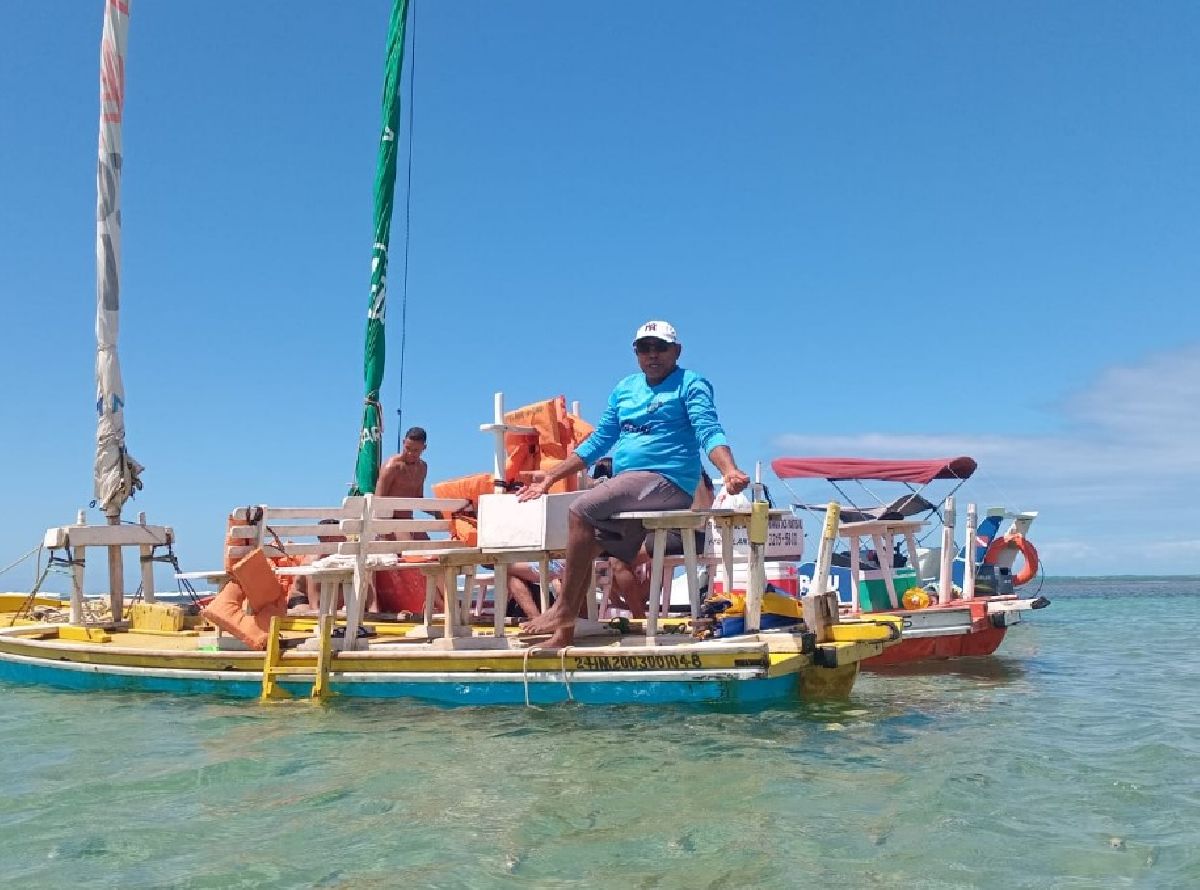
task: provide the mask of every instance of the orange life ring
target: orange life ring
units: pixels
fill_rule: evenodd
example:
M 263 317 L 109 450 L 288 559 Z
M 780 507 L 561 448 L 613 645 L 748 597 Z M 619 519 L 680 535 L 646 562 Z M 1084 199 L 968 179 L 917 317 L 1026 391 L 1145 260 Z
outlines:
M 988 548 L 983 560 L 985 564 L 996 564 L 1001 553 L 1010 547 L 1015 547 L 1024 559 L 1024 565 L 1020 573 L 1013 576 L 1013 583 L 1014 587 L 1022 586 L 1032 580 L 1037 574 L 1039 567 L 1039 559 L 1037 551 L 1033 544 L 1023 535 L 1019 533 L 1011 533 L 993 541 Z

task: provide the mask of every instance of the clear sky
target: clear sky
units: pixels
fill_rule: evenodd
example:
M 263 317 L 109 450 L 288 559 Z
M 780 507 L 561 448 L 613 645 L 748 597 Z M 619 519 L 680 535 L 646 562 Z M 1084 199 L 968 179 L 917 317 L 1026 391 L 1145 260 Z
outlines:
M 1200 573 L 1200 250 L 1200 8 L 1193 3 L 1024 2 L 476 2 L 415 0 L 416 61 L 411 243 L 404 388 L 399 379 L 403 213 L 394 225 L 385 438 L 393 449 L 397 422 L 429 428 L 431 479 L 489 469 L 490 442 L 479 430 L 499 389 L 513 406 L 563 392 L 594 419 L 616 379 L 633 370 L 632 331 L 649 317 L 672 320 L 684 341 L 683 363 L 712 378 L 721 415 L 743 468 L 779 455 L 976 456 L 981 470 L 962 499 L 1042 512 L 1032 533 L 1050 574 Z M 352 477 L 362 399 L 362 342 L 368 297 L 372 196 L 388 0 L 213 4 L 134 1 L 127 62 L 121 348 L 130 453 L 146 465 L 145 490 L 127 509 L 176 527 L 185 569 L 218 565 L 224 513 L 243 503 L 336 504 Z M 94 220 L 101 0 L 5 3 L 0 154 L 0 463 L 4 468 L 0 569 L 90 500 L 94 426 Z M 23 568 L 0 577 L 0 590 L 29 583 Z

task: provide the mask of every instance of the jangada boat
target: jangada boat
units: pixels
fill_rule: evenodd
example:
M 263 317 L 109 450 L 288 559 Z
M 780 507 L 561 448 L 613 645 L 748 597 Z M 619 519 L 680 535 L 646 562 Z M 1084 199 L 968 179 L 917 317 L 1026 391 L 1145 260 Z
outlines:
M 992 655 L 1001 644 L 1009 627 L 1020 622 L 1023 613 L 1045 607 L 1050 601 L 1039 595 L 1020 595 L 1016 590 L 1039 578 L 1039 557 L 1027 534 L 1037 512 L 1011 513 L 1003 509 L 989 509 L 980 521 L 974 505 L 968 506 L 964 547 L 954 544 L 955 512 L 954 491 L 976 472 L 976 462 L 968 457 L 926 460 L 882 460 L 817 457 L 785 457 L 774 460 L 771 467 L 781 480 L 817 478 L 832 484 L 846 503 L 834 503 L 841 546 L 826 568 L 831 589 L 836 590 L 843 613 L 850 615 L 895 615 L 903 621 L 904 641 L 863 663 L 870 668 L 935 659 Z M 922 494 L 934 480 L 951 480 L 952 490 L 934 503 Z M 867 488 L 867 482 L 900 485 L 904 492 L 889 500 Z M 811 586 L 822 569 L 815 561 L 799 567 L 802 588 Z M 857 502 L 847 489 L 856 485 L 873 503 Z M 798 504 L 802 509 L 824 511 L 828 507 Z M 919 542 L 932 536 L 932 546 L 922 547 Z M 1014 574 L 1018 556 L 1024 561 Z
M 745 515 L 713 514 L 730 529 L 741 524 L 749 526 L 750 574 L 741 633 L 718 639 L 695 640 L 687 632 L 698 617 L 698 596 L 693 596 L 691 619 L 659 621 L 654 607 L 647 621 L 601 626 L 590 610 L 577 632 L 578 645 L 557 651 L 539 650 L 536 639 L 522 639 L 504 617 L 505 566 L 515 559 L 541 561 L 562 550 L 565 492 L 522 505 L 500 492 L 479 517 L 480 547 L 446 538 L 462 499 L 375 497 L 380 462 L 385 286 L 399 115 L 398 89 L 409 3 L 397 0 L 390 20 L 365 366 L 366 396 L 356 473 L 359 491 L 335 507 L 245 507 L 230 514 L 223 606 L 205 611 L 219 624 L 214 628 L 185 604 L 159 602 L 154 592 L 153 563 L 173 559 L 171 527 L 121 522 L 122 508 L 139 483 L 140 470 L 125 448 L 125 395 L 117 362 L 120 144 L 128 6 L 107 2 L 102 47 L 102 95 L 97 243 L 98 427 L 96 497 L 108 517 L 105 525 L 77 523 L 48 530 L 44 543 L 73 577 L 69 613 L 62 622 L 47 617 L 55 601 L 37 595 L 0 599 L 0 680 L 80 690 L 127 690 L 272 698 L 300 695 L 412 698 L 453 704 L 584 703 L 756 702 L 848 694 L 863 659 L 878 655 L 899 639 L 899 620 L 879 617 L 840 621 L 829 597 L 814 595 L 805 603 L 805 623 L 762 632 L 763 566 L 769 511 L 761 501 Z M 363 624 L 372 576 L 379 571 L 401 571 L 400 564 L 425 578 L 425 607 L 419 621 L 382 618 Z M 493 422 L 483 427 L 496 437 L 494 481 L 505 488 L 508 437 L 537 437 L 538 430 L 514 422 L 497 397 Z M 321 609 L 316 621 L 286 616 L 284 580 L 291 574 L 321 588 Z M 478 565 L 494 564 L 498 603 L 489 626 L 472 626 L 467 601 L 479 584 Z M 99 547 L 109 556 L 109 589 L 103 616 L 83 594 L 87 556 Z M 125 603 L 122 553 L 133 547 L 142 565 L 141 602 Z M 684 512 L 646 518 L 658 539 L 666 527 L 691 528 L 706 517 Z M 441 513 L 440 519 L 394 518 L 397 510 Z M 433 610 L 439 585 L 447 593 L 442 613 Z M 344 618 L 340 620 L 335 593 L 345 596 Z M 501 538 L 504 546 L 486 547 L 485 535 Z M 421 531 L 433 540 L 403 540 Z M 659 546 L 654 571 L 663 572 Z
M 351 496 L 335 507 L 254 507 L 232 511 L 227 533 L 228 582 L 216 599 L 231 595 L 237 609 L 225 613 L 210 605 L 197 617 L 176 604 L 156 602 L 153 594 L 104 620 L 89 623 L 82 593 L 83 561 L 78 557 L 105 527 L 71 526 L 48 531 L 51 549 L 70 550 L 78 581 L 72 593 L 71 613 L 84 619 L 59 624 L 22 617 L 23 602 L 0 602 L 11 611 L 0 632 L 0 679 L 82 690 L 129 690 L 274 698 L 297 696 L 402 697 L 449 704 L 528 704 L 570 701 L 596 704 L 710 702 L 749 704 L 806 697 L 841 697 L 850 692 L 861 662 L 900 640 L 900 620 L 883 615 L 838 621 L 832 595 L 808 597 L 805 619 L 775 630 L 761 631 L 768 508 L 758 501 L 750 513 L 667 511 L 644 517 L 655 533 L 714 520 L 728 529 L 746 525 L 750 549 L 749 580 L 741 631 L 715 639 L 696 639 L 691 633 L 701 626 L 697 596 L 690 617 L 659 620 L 655 601 L 645 621 L 597 622 L 595 596 L 577 628 L 578 644 L 560 650 L 539 650 L 537 638 L 524 638 L 504 613 L 505 569 L 511 562 L 542 562 L 563 551 L 565 506 L 577 492 L 567 491 L 521 505 L 508 493 L 479 497 L 478 547 L 440 536 L 450 531 L 454 520 L 394 519 L 396 510 L 459 511 L 465 504 L 457 499 Z M 380 571 L 421 572 L 426 587 L 422 616 L 363 616 L 371 578 Z M 281 579 L 298 576 L 322 585 L 319 617 L 287 617 Z M 476 570 L 487 563 L 494 567 L 492 621 L 473 625 L 469 600 L 481 581 Z M 498 397 L 496 420 L 483 426 L 496 437 L 497 479 L 512 471 L 500 463 L 509 436 L 527 438 L 536 431 L 507 421 Z M 447 592 L 443 612 L 434 612 L 438 584 Z M 335 614 L 338 589 L 345 599 L 344 621 Z M 688 575 L 698 591 L 694 553 Z M 662 578 L 662 556 L 656 552 L 656 573 Z M 405 539 L 416 532 L 426 532 L 428 540 Z M 253 607 L 253 615 L 240 608 L 243 599 Z M 505 546 L 487 546 L 499 537 Z

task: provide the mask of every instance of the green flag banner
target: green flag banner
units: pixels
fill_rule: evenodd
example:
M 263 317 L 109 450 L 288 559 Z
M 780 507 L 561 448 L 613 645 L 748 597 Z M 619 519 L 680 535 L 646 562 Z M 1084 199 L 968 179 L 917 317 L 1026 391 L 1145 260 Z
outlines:
M 374 196 L 374 241 L 372 253 L 369 306 L 366 331 L 364 363 L 365 397 L 355 476 L 356 493 L 373 493 L 378 479 L 383 445 L 380 396 L 385 364 L 385 326 L 388 255 L 397 161 L 397 135 L 400 117 L 400 83 L 409 0 L 394 0 L 389 26 L 382 106 L 382 131 L 376 169 Z

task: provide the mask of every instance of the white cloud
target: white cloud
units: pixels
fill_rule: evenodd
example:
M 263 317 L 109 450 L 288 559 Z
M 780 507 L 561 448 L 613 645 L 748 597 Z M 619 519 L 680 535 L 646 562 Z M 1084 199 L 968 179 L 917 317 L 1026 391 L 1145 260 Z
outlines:
M 1132 573 L 1196 571 L 1200 562 L 1200 542 L 1188 538 L 1200 525 L 1200 344 L 1151 356 L 1138 364 L 1107 368 L 1091 384 L 1059 401 L 1060 429 L 1051 435 L 894 435 L 874 432 L 857 435 L 781 434 L 772 443 L 779 452 L 903 458 L 967 454 L 978 459 L 982 486 L 1000 492 L 1010 508 L 1042 510 L 1037 527 L 1059 540 L 1039 542 L 1040 549 L 1063 560 L 1062 572 L 1121 571 Z
M 1183 540 L 1168 540 L 1151 542 L 1146 549 L 1150 554 L 1173 557 L 1179 556 L 1188 557 L 1195 559 L 1200 559 L 1200 539 L 1187 539 Z
M 1176 457 L 1193 470 L 1200 470 L 1200 451 L 1194 445 L 1200 435 L 1200 345 L 1157 355 L 1136 366 L 1113 367 L 1102 373 L 1096 383 L 1066 401 L 1064 407 L 1067 418 L 1075 421 L 1084 431 L 1093 427 L 1106 434 L 1112 442 L 1146 452 Z

